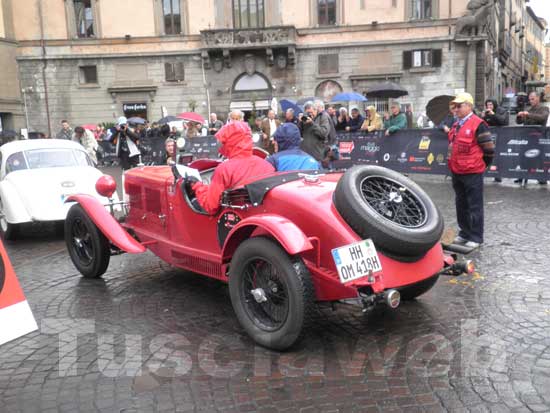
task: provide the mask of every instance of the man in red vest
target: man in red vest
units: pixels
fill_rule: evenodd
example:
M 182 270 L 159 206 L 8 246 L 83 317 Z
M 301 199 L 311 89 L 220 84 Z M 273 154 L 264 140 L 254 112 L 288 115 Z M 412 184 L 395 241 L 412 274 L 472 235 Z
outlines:
M 483 243 L 484 210 L 483 199 L 483 175 L 486 169 L 492 162 L 494 155 L 495 149 L 487 123 L 473 113 L 474 98 L 468 93 L 459 93 L 452 102 L 456 106 L 458 119 L 448 133 L 449 143 L 448 167 L 452 173 L 453 188 L 455 192 L 456 211 L 459 228 L 459 233 L 454 242 L 470 248 L 476 248 Z

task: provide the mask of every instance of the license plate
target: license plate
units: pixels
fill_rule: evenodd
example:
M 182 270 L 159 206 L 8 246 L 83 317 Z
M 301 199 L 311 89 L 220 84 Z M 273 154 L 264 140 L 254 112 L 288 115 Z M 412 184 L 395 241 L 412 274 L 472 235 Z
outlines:
M 332 251 L 333 258 L 336 265 L 339 276 L 342 283 L 346 283 L 363 277 L 369 275 L 370 272 L 375 273 L 382 270 L 381 263 L 372 240 L 368 239 L 359 242 L 334 249 Z

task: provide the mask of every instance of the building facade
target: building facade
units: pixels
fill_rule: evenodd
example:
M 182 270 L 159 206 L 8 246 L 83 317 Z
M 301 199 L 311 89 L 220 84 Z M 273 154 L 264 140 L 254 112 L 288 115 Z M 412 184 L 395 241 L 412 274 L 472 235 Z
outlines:
M 206 0 L 199 2 L 184 0 L 2 0 L 5 21 L 10 20 L 15 42 L 9 43 L 12 54 L 16 53 L 17 63 L 14 67 L 15 100 L 19 99 L 19 117 L 22 112 L 21 98 L 15 92 L 23 90 L 31 130 L 54 135 L 64 118 L 75 124 L 113 121 L 119 115 L 139 115 L 152 120 L 191 109 L 205 115 L 211 110 L 224 116 L 231 108 L 247 111 L 268 109 L 273 98 L 295 100 L 317 96 L 329 101 L 336 92 L 353 90 L 363 94 L 375 83 L 388 79 L 399 82 L 410 93 L 399 101 L 411 105 L 415 113 L 423 112 L 429 99 L 442 94 L 452 95 L 465 90 L 475 94 L 480 105 L 487 96 L 501 97 L 507 86 L 521 87 L 522 43 L 517 25 L 525 0 L 390 0 Z M 499 51 L 508 47 L 508 56 L 500 56 Z M 374 102 L 384 110 L 388 102 Z M 506 32 L 510 38 L 501 40 Z
M 524 63 L 524 77 L 526 84 L 535 87 L 543 87 L 545 82 L 545 50 L 546 22 L 538 17 L 528 5 L 525 15 L 525 42 Z
M 8 0 L 0 0 L 0 60 L 2 71 L 0 77 L 0 131 L 7 130 L 19 130 L 25 127 L 23 116 L 23 109 L 18 74 L 18 69 L 16 64 L 17 44 L 15 40 L 15 36 L 12 15 L 11 2 Z

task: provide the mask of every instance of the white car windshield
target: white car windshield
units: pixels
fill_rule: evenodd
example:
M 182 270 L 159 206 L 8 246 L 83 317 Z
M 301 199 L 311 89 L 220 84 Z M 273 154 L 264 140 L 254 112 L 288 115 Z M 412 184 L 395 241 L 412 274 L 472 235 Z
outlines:
M 88 166 L 93 165 L 85 152 L 81 150 L 57 148 L 51 149 L 37 149 L 14 153 L 7 158 L 6 165 L 6 174 L 17 170 L 26 169 L 33 169 L 63 167 Z

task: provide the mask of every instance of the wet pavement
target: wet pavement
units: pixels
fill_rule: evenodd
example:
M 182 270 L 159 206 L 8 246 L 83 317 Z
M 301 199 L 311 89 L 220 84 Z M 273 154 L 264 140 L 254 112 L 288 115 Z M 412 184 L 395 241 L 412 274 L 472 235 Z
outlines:
M 110 267 L 101 280 L 82 279 L 70 261 L 63 240 L 56 237 L 53 228 L 38 226 L 27 228 L 25 238 L 5 245 L 41 330 L 0 346 L 0 412 L 98 411 L 113 412 L 188 411 L 257 412 L 484 411 L 498 412 L 550 411 L 550 221 L 548 214 L 550 189 L 533 183 L 523 190 L 506 180 L 504 184 L 486 183 L 486 244 L 474 254 L 479 270 L 475 275 L 440 279 L 430 292 L 394 311 L 379 309 L 367 315 L 354 306 L 320 307 L 315 325 L 295 348 L 285 353 L 271 352 L 254 345 L 235 320 L 226 285 L 169 267 L 151 254 L 112 256 Z M 437 202 L 450 228 L 456 225 L 450 180 L 423 176 L 415 178 Z

